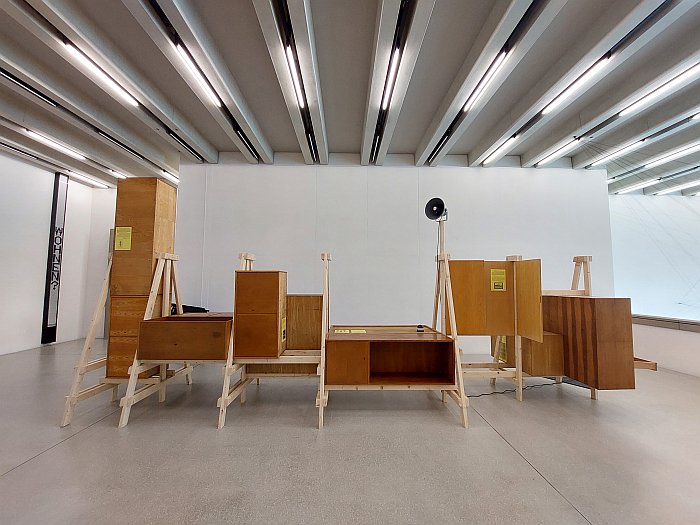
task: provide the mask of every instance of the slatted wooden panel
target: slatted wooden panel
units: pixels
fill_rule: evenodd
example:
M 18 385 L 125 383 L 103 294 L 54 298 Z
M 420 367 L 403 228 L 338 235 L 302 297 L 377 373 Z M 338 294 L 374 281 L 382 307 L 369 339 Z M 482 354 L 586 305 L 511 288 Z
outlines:
M 543 337 L 542 298 L 541 275 L 541 259 L 514 261 L 516 276 L 517 331 L 522 337 L 542 343 Z
M 634 388 L 634 362 L 631 332 L 632 328 L 630 303 L 629 299 L 581 297 L 562 297 L 544 296 L 543 300 L 544 330 L 562 334 L 564 341 L 564 371 L 565 375 L 592 387 L 602 390 L 611 389 L 627 389 Z

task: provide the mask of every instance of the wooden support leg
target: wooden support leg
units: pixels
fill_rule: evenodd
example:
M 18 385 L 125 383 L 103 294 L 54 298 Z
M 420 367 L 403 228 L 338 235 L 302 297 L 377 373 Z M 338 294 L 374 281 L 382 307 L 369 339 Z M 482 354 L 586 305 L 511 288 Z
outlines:
M 127 389 L 124 397 L 122 410 L 118 427 L 121 428 L 125 427 L 128 423 L 131 407 L 133 403 L 133 398 L 136 388 L 138 380 L 138 361 L 135 355 L 130 371 L 129 381 L 127 385 Z
M 563 376 L 555 376 L 555 381 L 557 384 L 561 384 L 563 381 Z
M 447 391 L 443 390 L 442 391 L 442 402 L 445 403 L 447 402 Z
M 167 374 L 168 364 L 160 364 L 160 381 L 163 382 L 167 379 Z M 166 387 L 164 384 L 159 391 L 159 402 L 164 402 L 166 398 Z
M 112 396 L 111 401 L 114 402 L 119 400 L 118 389 L 119 384 L 115 384 L 112 389 Z
M 192 372 L 189 372 L 185 374 L 186 384 L 188 385 L 192 385 Z M 190 367 L 190 363 L 188 362 L 184 362 L 184 366 L 189 368 Z
M 259 385 L 260 385 L 260 378 L 256 378 L 256 384 Z
M 591 399 L 593 400 L 597 400 L 598 398 L 598 390 L 595 388 L 590 388 Z
M 247 377 L 247 367 L 244 365 L 241 370 L 241 374 L 240 378 L 243 385 L 242 390 L 240 394 L 240 403 L 241 405 L 245 404 L 246 400 L 247 385 L 245 381 Z
M 523 400 L 523 384 L 522 361 L 522 340 L 520 336 L 515 336 L 515 357 L 516 375 L 515 379 L 516 387 L 516 398 L 519 402 Z
M 221 430 L 225 424 L 227 405 L 226 401 L 229 391 L 231 378 L 230 373 L 227 366 L 224 373 L 224 378 L 222 390 L 222 395 L 220 399 L 220 410 L 218 424 L 217 428 Z
M 493 360 L 495 364 L 499 363 L 499 358 L 502 341 L 502 336 L 497 336 L 495 344 Z M 490 386 L 495 387 L 496 382 L 496 378 L 494 377 L 490 379 Z M 498 368 L 494 368 L 493 370 L 498 370 Z

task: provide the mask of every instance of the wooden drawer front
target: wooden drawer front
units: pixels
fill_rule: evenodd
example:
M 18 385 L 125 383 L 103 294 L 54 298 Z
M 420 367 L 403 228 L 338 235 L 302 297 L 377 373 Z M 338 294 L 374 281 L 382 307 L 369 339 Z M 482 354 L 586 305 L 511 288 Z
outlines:
M 110 298 L 110 314 L 109 335 L 117 337 L 138 337 L 140 322 L 143 320 L 148 300 L 148 296 L 118 296 Z M 154 317 L 159 317 L 162 312 L 162 295 L 157 296 L 154 311 Z
M 284 349 L 279 321 L 277 314 L 242 314 L 236 313 L 234 328 L 234 356 L 241 358 L 267 357 L 274 358 L 278 357 Z
M 236 314 L 252 314 L 275 313 L 286 310 L 286 272 L 268 271 L 236 271 L 235 304 L 234 310 Z M 280 308 L 283 302 L 285 307 Z
M 192 319 L 179 321 L 174 317 L 167 320 L 159 319 L 141 321 L 139 336 L 139 358 L 143 359 L 164 360 L 170 359 L 197 360 L 226 360 L 230 341 L 232 321 L 220 320 Z
M 326 362 L 325 371 L 326 377 L 325 382 L 330 385 L 364 385 L 369 384 L 369 341 L 328 341 L 326 349 Z
M 322 295 L 287 295 L 287 327 L 288 333 L 287 348 L 297 350 L 313 350 L 321 348 L 322 302 Z

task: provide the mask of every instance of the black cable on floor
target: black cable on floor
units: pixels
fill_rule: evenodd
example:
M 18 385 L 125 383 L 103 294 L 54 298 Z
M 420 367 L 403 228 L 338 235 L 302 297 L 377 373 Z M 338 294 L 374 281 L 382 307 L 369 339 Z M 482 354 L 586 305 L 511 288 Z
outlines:
M 562 383 L 555 383 L 557 382 L 523 386 L 523 390 L 542 387 L 547 386 L 551 386 L 565 383 L 586 388 L 588 388 L 587 386 L 574 380 L 567 378 L 563 378 Z M 474 398 L 491 395 L 498 394 L 512 393 L 516 392 L 516 389 L 506 389 L 508 390 L 490 392 L 472 395 L 465 396 L 469 398 Z

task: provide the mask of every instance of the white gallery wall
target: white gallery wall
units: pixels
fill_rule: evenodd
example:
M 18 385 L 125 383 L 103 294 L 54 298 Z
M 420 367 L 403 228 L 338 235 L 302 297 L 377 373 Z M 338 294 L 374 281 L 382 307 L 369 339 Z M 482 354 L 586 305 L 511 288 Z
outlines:
M 614 293 L 607 186 L 604 172 L 561 169 L 479 168 L 456 167 L 418 168 L 402 157 L 392 157 L 393 166 L 367 167 L 343 164 L 343 156 L 334 156 L 330 166 L 306 166 L 296 156 L 277 157 L 275 165 L 249 165 L 236 155 L 222 155 L 218 165 L 182 165 L 178 201 L 176 252 L 180 255 L 183 296 L 187 304 L 202 305 L 216 312 L 233 310 L 233 277 L 241 250 L 256 254 L 255 268 L 287 270 L 289 293 L 321 293 L 322 285 L 321 251 L 331 252 L 331 320 L 335 323 L 427 323 L 431 321 L 435 278 L 436 224 L 424 217 L 424 204 L 432 197 L 442 197 L 448 206 L 447 249 L 453 258 L 501 259 L 511 254 L 542 259 L 544 288 L 566 288 L 570 287 L 573 255 L 593 255 L 594 292 L 601 296 Z
M 0 354 L 8 353 L 40 346 L 45 279 L 54 177 L 53 173 L 0 153 L 0 220 L 3 225 L 0 231 L 0 330 L 3 336 L 0 346 Z M 92 274 L 106 272 L 106 250 L 100 270 L 100 262 L 93 252 L 98 249 L 103 230 L 108 224 L 107 237 L 114 217 L 115 190 L 94 190 L 71 180 L 68 191 L 57 337 L 59 342 L 83 338 L 97 297 Z M 108 251 L 108 243 L 103 248 Z
M 610 197 L 611 224 L 613 245 L 615 286 L 619 296 L 631 297 L 633 313 L 656 316 L 700 320 L 700 197 L 669 196 L 619 195 Z

